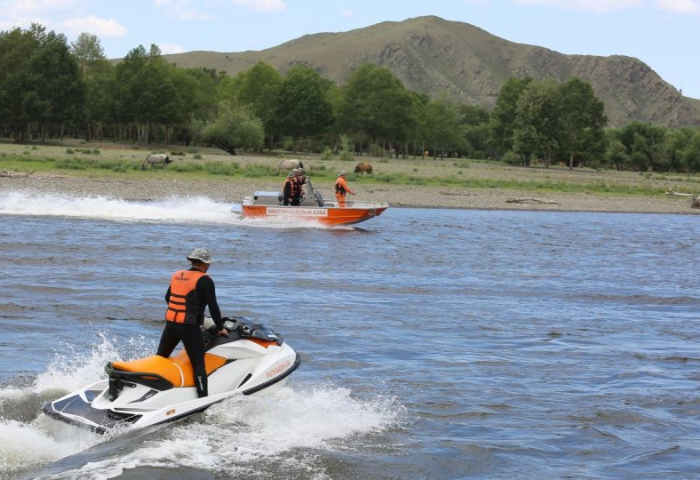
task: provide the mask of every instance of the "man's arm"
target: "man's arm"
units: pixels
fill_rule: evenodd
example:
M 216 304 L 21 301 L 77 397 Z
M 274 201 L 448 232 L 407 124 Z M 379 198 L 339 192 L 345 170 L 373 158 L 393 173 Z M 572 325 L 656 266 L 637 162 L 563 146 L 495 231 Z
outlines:
M 223 330 L 223 324 L 220 309 L 217 301 L 214 283 L 210 276 L 202 276 L 198 282 L 197 287 L 197 294 L 199 298 L 203 299 L 205 304 L 208 306 L 212 319 L 216 325 L 217 330 Z

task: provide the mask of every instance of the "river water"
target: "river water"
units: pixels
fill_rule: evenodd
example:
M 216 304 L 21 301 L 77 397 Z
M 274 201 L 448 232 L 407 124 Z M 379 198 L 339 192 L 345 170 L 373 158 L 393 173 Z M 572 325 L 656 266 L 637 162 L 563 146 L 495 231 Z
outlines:
M 242 221 L 229 212 L 230 206 L 203 197 L 141 203 L 102 198 L 75 198 L 28 192 L 0 193 L 0 348 L 0 478 L 153 478 L 444 479 L 467 478 L 700 478 L 700 373 L 698 221 L 695 216 L 579 213 L 394 209 L 356 228 L 328 229 L 319 226 Z M 259 320 L 279 331 L 302 356 L 302 365 L 282 388 L 267 396 L 235 398 L 184 422 L 106 438 L 58 424 L 41 414 L 41 404 L 101 377 L 105 362 L 153 354 L 162 328 L 165 292 L 171 272 L 188 265 L 184 257 L 195 245 L 210 248 L 216 261 L 211 269 L 223 313 Z

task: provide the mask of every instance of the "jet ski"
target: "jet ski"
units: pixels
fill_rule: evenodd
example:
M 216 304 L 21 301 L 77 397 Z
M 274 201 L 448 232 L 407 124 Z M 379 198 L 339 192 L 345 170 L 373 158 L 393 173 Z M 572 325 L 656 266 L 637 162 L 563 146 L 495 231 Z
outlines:
M 202 330 L 205 347 L 205 362 L 208 379 L 208 397 L 198 398 L 194 384 L 191 364 L 184 349 L 167 359 L 156 355 L 126 362 L 109 362 L 104 369 L 108 378 L 91 384 L 44 405 L 43 411 L 52 418 L 102 434 L 124 428 L 137 429 L 173 421 L 199 412 L 234 395 L 250 395 L 281 383 L 300 365 L 300 357 L 277 333 L 265 326 L 240 317 L 224 319 L 224 327 L 229 335 L 225 337 L 217 335 L 216 327 L 210 318 L 206 318 Z

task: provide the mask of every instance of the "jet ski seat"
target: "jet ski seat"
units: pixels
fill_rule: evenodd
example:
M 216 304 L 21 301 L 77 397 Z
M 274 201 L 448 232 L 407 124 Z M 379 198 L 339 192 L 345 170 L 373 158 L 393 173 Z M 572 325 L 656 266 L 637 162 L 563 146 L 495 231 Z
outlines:
M 167 359 L 157 355 L 147 357 L 127 362 L 113 362 L 108 364 L 107 371 L 110 376 L 119 376 L 132 381 L 148 384 L 163 389 L 190 387 L 194 387 L 193 368 L 184 348 L 177 354 Z M 208 376 L 226 363 L 226 359 L 212 354 L 205 354 L 205 368 Z

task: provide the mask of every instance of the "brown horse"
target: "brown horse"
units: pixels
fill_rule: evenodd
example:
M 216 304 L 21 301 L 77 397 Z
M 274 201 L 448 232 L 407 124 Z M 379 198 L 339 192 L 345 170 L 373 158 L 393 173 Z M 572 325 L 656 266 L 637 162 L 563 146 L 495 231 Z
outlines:
M 361 162 L 356 165 L 356 166 L 354 170 L 354 173 L 359 173 L 363 174 L 364 173 L 371 174 L 373 169 L 372 165 L 369 163 L 365 162 Z

